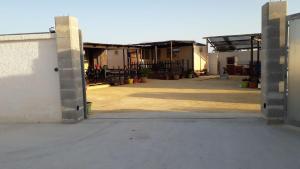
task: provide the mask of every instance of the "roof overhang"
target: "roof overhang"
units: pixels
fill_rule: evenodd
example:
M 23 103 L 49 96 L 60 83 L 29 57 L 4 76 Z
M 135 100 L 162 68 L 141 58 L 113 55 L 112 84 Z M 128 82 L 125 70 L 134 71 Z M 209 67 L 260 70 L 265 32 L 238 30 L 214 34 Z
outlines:
M 130 45 L 114 44 L 110 44 L 98 43 L 86 42 L 82 44 L 85 49 L 99 49 L 110 50 L 125 49 L 123 48 L 130 49 L 139 49 L 142 47 L 135 45 Z

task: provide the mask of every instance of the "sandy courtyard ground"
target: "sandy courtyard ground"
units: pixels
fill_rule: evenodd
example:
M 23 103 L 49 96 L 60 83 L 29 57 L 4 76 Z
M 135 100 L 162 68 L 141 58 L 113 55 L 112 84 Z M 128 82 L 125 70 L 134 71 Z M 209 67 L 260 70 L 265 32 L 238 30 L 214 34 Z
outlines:
M 89 101 L 93 102 L 93 114 L 104 113 L 139 113 L 150 112 L 197 113 L 260 113 L 260 91 L 253 89 L 242 89 L 238 86 L 243 77 L 231 77 L 230 80 L 223 80 L 216 78 L 208 80 L 207 78 L 183 79 L 177 81 L 151 80 L 145 84 L 138 84 L 104 88 L 89 88 L 87 93 Z

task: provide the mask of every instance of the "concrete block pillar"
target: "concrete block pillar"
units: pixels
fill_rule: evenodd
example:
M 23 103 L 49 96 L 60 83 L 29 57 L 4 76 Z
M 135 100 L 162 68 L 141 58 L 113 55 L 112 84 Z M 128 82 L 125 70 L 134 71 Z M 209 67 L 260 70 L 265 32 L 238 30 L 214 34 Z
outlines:
M 82 67 L 80 57 L 81 59 L 81 43 L 78 22 L 75 17 L 67 16 L 60 17 L 55 17 L 55 30 L 56 30 L 58 62 L 59 67 L 60 83 L 62 110 L 62 116 L 63 122 L 68 123 L 73 123 L 82 120 L 84 117 L 84 100 L 82 84 Z
M 285 95 L 284 90 L 285 68 L 285 62 L 287 55 L 287 35 L 287 23 L 286 19 L 287 13 L 287 2 L 283 1 L 279 1 L 275 2 L 270 2 L 266 4 L 262 7 L 262 110 L 268 123 L 281 123 L 284 121 L 285 111 Z
M 292 16 L 290 21 L 289 19 L 289 44 L 288 65 L 288 87 L 287 118 L 287 122 L 290 124 L 300 127 L 300 106 L 299 102 L 300 98 L 300 66 L 299 68 L 300 62 L 300 14 L 295 14 L 297 15 Z

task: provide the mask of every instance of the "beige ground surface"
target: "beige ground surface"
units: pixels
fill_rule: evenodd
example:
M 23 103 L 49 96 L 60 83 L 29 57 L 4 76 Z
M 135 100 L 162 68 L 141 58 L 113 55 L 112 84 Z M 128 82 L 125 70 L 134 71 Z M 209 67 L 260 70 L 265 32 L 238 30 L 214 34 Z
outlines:
M 243 77 L 231 77 L 230 80 L 211 79 L 209 80 L 201 78 L 191 79 L 184 79 L 176 81 L 152 80 L 145 84 L 138 84 L 104 88 L 89 88 L 87 93 L 89 101 L 93 102 L 93 115 L 101 113 L 143 113 L 150 112 L 155 113 L 159 112 L 170 113 L 233 113 L 260 114 L 260 91 L 253 89 L 243 89 L 239 88 L 239 84 L 242 78 Z

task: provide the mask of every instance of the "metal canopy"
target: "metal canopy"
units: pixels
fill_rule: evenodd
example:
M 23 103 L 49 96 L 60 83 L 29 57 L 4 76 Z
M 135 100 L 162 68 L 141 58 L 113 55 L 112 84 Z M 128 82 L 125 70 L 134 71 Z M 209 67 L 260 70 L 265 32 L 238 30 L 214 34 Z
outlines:
M 166 47 L 170 46 L 171 42 L 173 46 L 178 46 L 176 47 L 185 46 L 189 46 L 193 45 L 200 46 L 205 46 L 204 44 L 198 43 L 194 41 L 183 41 L 175 40 L 172 40 L 168 41 L 154 42 L 142 43 L 136 44 L 136 45 L 144 47 L 151 47 L 155 46 L 160 47 Z
M 249 50 L 253 48 L 256 49 L 260 48 L 259 46 L 259 42 L 261 39 L 261 35 L 260 33 L 257 33 L 253 34 L 245 34 L 237 35 L 217 36 L 207 37 L 203 38 L 206 39 L 208 43 L 210 43 L 213 48 L 217 51 L 222 52 L 240 50 Z

